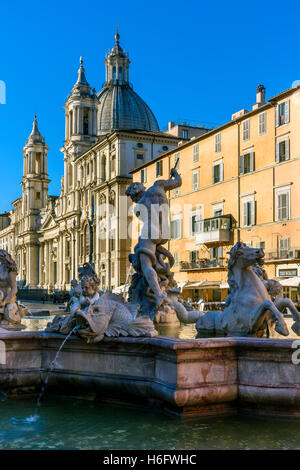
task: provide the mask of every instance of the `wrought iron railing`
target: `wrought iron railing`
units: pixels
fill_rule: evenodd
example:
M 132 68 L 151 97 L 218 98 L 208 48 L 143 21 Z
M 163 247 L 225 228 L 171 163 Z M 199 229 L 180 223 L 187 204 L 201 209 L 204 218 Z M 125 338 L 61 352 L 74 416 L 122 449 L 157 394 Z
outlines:
M 227 266 L 227 259 L 223 258 L 217 258 L 213 259 L 200 259 L 193 261 L 181 261 L 180 264 L 180 270 L 182 271 L 195 270 L 203 269 L 218 268 L 223 268 Z
M 279 249 L 277 250 L 265 251 L 265 260 L 268 261 L 274 260 L 289 259 L 300 259 L 300 247 L 296 247 L 298 248 Z

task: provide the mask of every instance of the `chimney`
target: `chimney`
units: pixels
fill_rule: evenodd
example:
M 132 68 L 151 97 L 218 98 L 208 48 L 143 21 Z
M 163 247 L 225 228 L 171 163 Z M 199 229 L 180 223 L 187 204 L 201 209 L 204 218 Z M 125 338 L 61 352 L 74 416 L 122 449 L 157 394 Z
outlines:
M 169 121 L 171 122 L 168 122 L 168 130 L 170 130 L 174 127 L 175 123 L 173 121 Z
M 266 101 L 265 100 L 265 88 L 262 84 L 258 85 L 256 92 L 256 102 L 253 106 L 253 110 L 258 108 L 264 105 Z

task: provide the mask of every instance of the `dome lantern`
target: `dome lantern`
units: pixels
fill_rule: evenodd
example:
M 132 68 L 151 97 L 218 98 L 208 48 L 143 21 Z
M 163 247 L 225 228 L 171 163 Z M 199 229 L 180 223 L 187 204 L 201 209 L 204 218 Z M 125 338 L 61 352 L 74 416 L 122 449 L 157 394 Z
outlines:
M 98 134 L 103 135 L 115 130 L 120 129 L 127 130 L 131 129 L 153 131 L 159 131 L 159 127 L 156 118 L 151 110 L 138 94 L 134 92 L 132 86 L 129 82 L 129 69 L 130 61 L 128 55 L 122 48 L 119 42 L 120 36 L 117 29 L 114 46 L 107 55 L 105 59 L 106 73 L 106 80 L 104 86 L 97 96 L 99 101 L 98 116 Z

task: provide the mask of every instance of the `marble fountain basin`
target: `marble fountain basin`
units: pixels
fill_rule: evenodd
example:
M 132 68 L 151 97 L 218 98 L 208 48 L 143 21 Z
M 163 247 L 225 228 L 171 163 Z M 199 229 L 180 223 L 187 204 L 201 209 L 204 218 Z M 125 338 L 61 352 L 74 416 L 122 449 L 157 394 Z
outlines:
M 292 363 L 292 356 L 295 351 L 294 339 L 220 338 L 182 339 L 159 336 L 154 338 L 107 338 L 97 345 L 87 344 L 74 334 L 63 347 L 56 366 L 49 374 L 47 392 L 75 397 L 132 403 L 142 403 L 160 408 L 184 418 L 214 415 L 245 413 L 296 418 L 300 418 L 300 364 Z M 65 337 L 61 335 L 42 332 L 11 332 L 0 330 L 0 389 L 10 396 L 38 395 L 49 366 Z

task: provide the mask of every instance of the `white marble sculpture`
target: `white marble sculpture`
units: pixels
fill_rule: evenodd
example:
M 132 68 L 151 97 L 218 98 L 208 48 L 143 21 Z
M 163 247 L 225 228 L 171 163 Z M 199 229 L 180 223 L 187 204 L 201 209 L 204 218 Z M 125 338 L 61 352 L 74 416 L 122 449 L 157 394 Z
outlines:
M 300 314 L 290 299 L 282 298 L 277 281 L 268 279 L 264 270 L 258 267 L 264 263 L 264 250 L 249 247 L 241 242 L 237 242 L 229 252 L 228 274 L 229 294 L 226 300 L 227 306 L 224 311 L 207 312 L 197 320 L 196 325 L 198 332 L 210 335 L 218 334 L 222 335 L 255 336 L 259 337 L 266 336 L 272 336 L 273 329 L 281 335 L 288 336 L 289 332 L 282 313 L 283 309 L 288 307 L 293 316 L 294 322 L 292 329 L 300 337 Z
M 100 282 L 91 265 L 85 264 L 80 273 L 80 289 L 75 285 L 70 304 L 70 314 L 64 315 L 57 315 L 52 322 L 47 325 L 46 331 L 61 333 L 67 335 L 76 327 L 77 334 L 89 343 L 99 343 L 104 337 L 133 336 L 137 337 L 142 336 L 152 337 L 157 335 L 153 323 L 148 316 L 143 316 L 136 318 L 139 305 L 124 302 L 123 298 L 110 293 L 99 294 L 99 286 Z
M 4 250 L 0 250 L 0 327 L 9 330 L 16 330 L 16 331 L 24 329 L 25 327 L 21 322 L 23 317 L 28 310 L 16 301 L 17 289 L 17 284 L 16 280 L 17 276 L 17 268 L 16 264 L 9 253 Z

